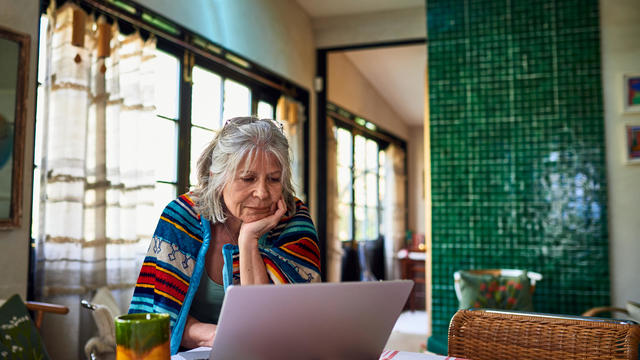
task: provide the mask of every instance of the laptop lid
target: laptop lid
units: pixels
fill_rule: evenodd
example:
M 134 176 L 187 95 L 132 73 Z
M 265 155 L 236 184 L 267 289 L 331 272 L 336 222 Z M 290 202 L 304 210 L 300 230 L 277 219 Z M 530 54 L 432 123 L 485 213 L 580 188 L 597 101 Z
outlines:
M 233 286 L 226 292 L 210 357 L 215 360 L 240 359 L 378 359 L 396 321 L 402 310 L 413 285 L 412 280 L 395 280 L 393 281 L 327 283 L 271 285 Z

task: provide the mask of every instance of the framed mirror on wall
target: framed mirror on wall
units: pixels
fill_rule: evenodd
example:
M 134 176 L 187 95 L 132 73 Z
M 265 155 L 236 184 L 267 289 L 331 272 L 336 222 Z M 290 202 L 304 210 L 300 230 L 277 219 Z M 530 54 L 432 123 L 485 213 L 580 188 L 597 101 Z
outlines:
M 22 209 L 23 165 L 26 119 L 26 101 L 27 95 L 30 39 L 29 35 L 16 32 L 0 26 L 0 68 L 2 72 L 0 79 L 0 229 L 19 228 Z

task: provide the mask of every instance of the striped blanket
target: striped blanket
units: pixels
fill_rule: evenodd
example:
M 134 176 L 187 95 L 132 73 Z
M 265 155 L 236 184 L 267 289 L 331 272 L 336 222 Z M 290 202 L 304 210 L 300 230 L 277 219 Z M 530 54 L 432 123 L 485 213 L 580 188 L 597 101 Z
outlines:
M 168 313 L 171 318 L 171 354 L 177 353 L 190 307 L 204 269 L 205 256 L 210 243 L 211 229 L 210 222 L 196 213 L 192 199 L 186 193 L 168 204 L 161 216 L 140 272 L 128 313 L 150 312 L 155 313 Z M 258 244 L 270 281 L 276 284 L 320 281 L 320 255 L 316 231 L 305 204 L 297 198 L 295 214 L 285 214 L 274 228 L 259 239 Z M 223 248 L 224 265 L 223 270 L 224 289 L 233 284 L 239 284 L 239 251 L 237 246 L 227 243 Z

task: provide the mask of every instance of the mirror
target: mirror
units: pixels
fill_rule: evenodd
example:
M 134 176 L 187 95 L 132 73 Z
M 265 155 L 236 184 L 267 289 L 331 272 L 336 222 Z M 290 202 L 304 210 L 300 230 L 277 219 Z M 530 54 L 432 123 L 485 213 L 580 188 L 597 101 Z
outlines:
M 16 32 L 0 26 L 0 68 L 3 74 L 0 78 L 0 229 L 16 228 L 20 226 L 20 221 L 22 209 L 23 165 L 26 118 L 26 101 L 27 95 L 30 39 L 29 35 Z

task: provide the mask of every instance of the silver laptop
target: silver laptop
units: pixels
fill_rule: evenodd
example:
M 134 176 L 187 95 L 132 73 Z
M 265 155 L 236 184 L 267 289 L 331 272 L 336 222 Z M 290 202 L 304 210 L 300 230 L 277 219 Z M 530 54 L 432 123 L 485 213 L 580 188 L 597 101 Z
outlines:
M 236 359 L 378 359 L 397 319 L 403 308 L 413 285 L 411 280 L 329 283 L 282 285 L 237 286 L 229 288 L 226 294 L 209 359 L 219 360 Z

